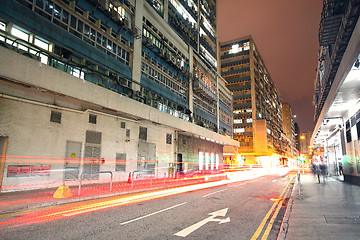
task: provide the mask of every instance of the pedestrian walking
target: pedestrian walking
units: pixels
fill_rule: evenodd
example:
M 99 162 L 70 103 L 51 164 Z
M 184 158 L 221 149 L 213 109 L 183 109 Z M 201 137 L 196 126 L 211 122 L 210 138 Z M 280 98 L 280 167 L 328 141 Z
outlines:
M 323 163 L 321 163 L 320 166 L 320 170 L 323 177 L 323 181 L 325 184 L 326 180 L 325 182 L 327 175 L 327 166 Z
M 341 162 L 339 162 L 339 175 L 343 175 L 343 167 Z

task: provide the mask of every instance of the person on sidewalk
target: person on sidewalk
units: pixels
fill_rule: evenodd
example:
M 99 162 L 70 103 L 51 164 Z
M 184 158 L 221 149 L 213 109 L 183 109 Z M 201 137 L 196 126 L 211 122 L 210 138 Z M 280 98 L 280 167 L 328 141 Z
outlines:
M 343 175 L 343 167 L 341 162 L 339 162 L 339 175 Z
M 327 171 L 327 166 L 323 163 L 321 163 L 320 166 L 320 170 L 323 177 L 323 182 L 326 183 Z

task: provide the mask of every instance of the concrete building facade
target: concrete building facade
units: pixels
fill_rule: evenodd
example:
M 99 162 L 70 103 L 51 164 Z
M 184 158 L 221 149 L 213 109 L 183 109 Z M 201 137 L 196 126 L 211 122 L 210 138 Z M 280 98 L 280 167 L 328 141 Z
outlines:
M 1 152 L 0 183 L 1 191 L 9 191 L 57 186 L 63 183 L 76 184 L 84 172 L 89 173 L 83 177 L 95 182 L 108 181 L 108 172 L 112 172 L 115 181 L 127 180 L 129 172 L 144 171 L 158 177 L 168 176 L 170 172 L 191 170 L 215 170 L 221 168 L 224 146 L 238 146 L 238 142 L 228 138 L 232 133 L 232 93 L 226 88 L 224 79 L 217 75 L 216 36 L 216 1 L 202 1 L 158 0 L 153 1 L 81 0 L 77 1 L 61 0 L 12 0 L 2 2 L 0 17 L 0 145 Z
M 360 2 L 353 0 L 336 1 L 330 0 L 324 0 L 319 33 L 319 38 L 320 48 L 318 54 L 318 65 L 315 82 L 314 104 L 315 110 L 314 119 L 316 123 L 312 136 L 311 141 L 314 151 L 322 153 L 313 160 L 328 165 L 329 173 L 334 175 L 339 174 L 339 166 L 343 165 L 344 181 L 355 183 L 360 185 L 360 66 L 360 22 L 359 18 L 360 8 Z
M 240 147 L 234 154 L 239 154 L 244 155 L 247 163 L 259 163 L 259 157 L 270 156 L 284 157 L 287 155 L 283 148 L 284 142 L 284 136 L 282 124 L 282 103 L 280 95 L 271 77 L 251 36 L 220 43 L 219 70 L 221 70 L 221 74 L 227 82 L 227 86 L 233 94 L 234 132 L 234 139 L 240 142 Z
M 282 113 L 283 121 L 283 129 L 284 133 L 288 139 L 288 143 L 289 143 L 288 147 L 291 148 L 287 151 L 292 158 L 295 158 L 299 153 L 296 146 L 296 134 L 295 129 L 294 114 L 290 104 L 284 102 L 282 103 L 282 107 L 283 115 Z

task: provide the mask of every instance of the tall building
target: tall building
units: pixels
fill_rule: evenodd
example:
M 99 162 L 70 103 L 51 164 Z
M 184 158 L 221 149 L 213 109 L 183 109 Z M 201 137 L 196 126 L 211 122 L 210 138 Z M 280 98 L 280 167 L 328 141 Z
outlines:
M 282 102 L 282 108 L 283 130 L 284 134 L 285 134 L 289 141 L 289 148 L 290 148 L 287 152 L 293 158 L 297 157 L 299 151 L 297 150 L 296 143 L 296 137 L 295 128 L 294 115 L 291 107 L 290 104 Z
M 295 136 L 296 148 L 299 153 L 300 151 L 300 130 L 298 125 L 295 121 L 294 126 L 295 132 Z
M 281 157 L 286 155 L 282 147 L 282 116 L 281 97 L 271 78 L 271 77 L 251 36 L 220 43 L 220 53 L 219 70 L 227 82 L 227 86 L 233 94 L 233 108 L 234 118 L 233 122 L 234 134 L 234 139 L 240 142 L 240 147 L 237 152 L 245 156 L 247 163 L 258 163 L 258 156 L 268 156 L 277 155 Z
M 359 18 L 360 8 L 360 2 L 357 0 L 342 0 L 338 1 L 330 0 L 324 0 L 319 31 L 319 42 L 320 48 L 318 54 L 318 65 L 315 82 L 315 90 L 313 102 L 315 109 L 314 119 L 316 123 L 312 138 L 312 144 L 314 151 L 320 152 L 316 160 L 327 164 L 331 174 L 338 174 L 338 167 L 342 163 L 344 174 L 344 180 L 353 183 L 360 184 L 360 80 L 360 22 Z M 320 151 L 316 149 L 324 149 Z
M 300 134 L 300 154 L 310 154 L 311 146 L 311 141 L 312 131 L 308 131 Z
M 238 142 L 229 138 L 232 134 L 232 95 L 225 85 L 225 81 L 217 73 L 216 0 L 136 0 L 9 0 L 1 1 L 0 16 L 0 147 L 1 151 L 0 186 L 3 191 L 56 186 L 64 181 L 68 184 L 75 184 L 82 172 L 90 172 L 89 178 L 101 181 L 109 178 L 101 172 L 113 171 L 115 181 L 127 179 L 128 172 L 143 171 L 162 177 L 173 171 L 185 171 L 189 169 L 210 170 L 220 169 L 224 146 L 238 146 Z

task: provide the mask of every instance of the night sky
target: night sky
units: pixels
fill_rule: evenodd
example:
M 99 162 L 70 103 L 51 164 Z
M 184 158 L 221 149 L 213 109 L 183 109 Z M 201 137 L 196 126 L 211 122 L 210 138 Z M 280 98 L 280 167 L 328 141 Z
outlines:
M 283 102 L 289 103 L 297 117 L 295 120 L 299 124 L 300 132 L 312 131 L 314 126 L 313 115 L 314 117 L 314 108 L 312 104 L 314 89 L 314 80 L 316 76 L 317 60 L 317 52 L 319 48 L 318 36 L 323 0 L 217 0 L 218 16 L 217 28 L 219 41 L 224 42 L 245 36 L 252 35 L 256 45 L 275 84 L 280 92 Z

